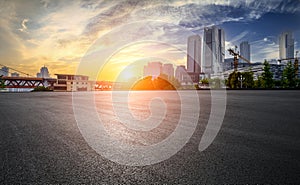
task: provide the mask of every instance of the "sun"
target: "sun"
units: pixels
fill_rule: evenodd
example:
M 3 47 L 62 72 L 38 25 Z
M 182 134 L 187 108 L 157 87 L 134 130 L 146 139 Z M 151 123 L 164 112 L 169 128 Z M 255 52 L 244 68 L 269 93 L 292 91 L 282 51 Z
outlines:
M 135 77 L 136 77 L 136 73 L 132 68 L 126 67 L 120 72 L 119 76 L 118 74 L 118 78 L 120 81 L 124 81 L 128 82 L 129 81 Z

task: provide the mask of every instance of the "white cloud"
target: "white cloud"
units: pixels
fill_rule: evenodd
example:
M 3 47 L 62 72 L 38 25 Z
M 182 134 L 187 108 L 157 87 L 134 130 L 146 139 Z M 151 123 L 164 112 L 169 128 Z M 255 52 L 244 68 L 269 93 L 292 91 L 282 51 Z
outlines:
M 23 19 L 22 23 L 21 24 L 22 27 L 18 29 L 19 31 L 28 33 L 27 31 L 27 27 L 26 23 L 30 20 L 26 19 Z
M 241 32 L 239 35 L 238 35 L 233 38 L 232 38 L 230 42 L 235 43 L 233 42 L 237 42 L 244 38 L 245 38 L 245 36 L 250 32 L 246 31 Z
M 266 59 L 274 59 L 278 58 L 279 50 L 279 46 L 273 42 L 266 38 L 262 38 L 264 39 L 258 40 L 256 41 L 251 43 L 251 50 L 252 56 L 251 61 L 254 62 L 263 62 L 265 58 Z

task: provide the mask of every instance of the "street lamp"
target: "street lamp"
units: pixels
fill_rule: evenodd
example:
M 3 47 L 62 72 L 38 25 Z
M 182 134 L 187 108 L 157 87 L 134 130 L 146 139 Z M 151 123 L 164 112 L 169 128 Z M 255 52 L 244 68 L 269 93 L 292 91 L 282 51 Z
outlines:
M 239 75 L 238 79 L 240 82 L 240 88 L 244 87 L 243 86 L 243 81 L 244 79 L 242 74 L 240 74 L 240 77 Z

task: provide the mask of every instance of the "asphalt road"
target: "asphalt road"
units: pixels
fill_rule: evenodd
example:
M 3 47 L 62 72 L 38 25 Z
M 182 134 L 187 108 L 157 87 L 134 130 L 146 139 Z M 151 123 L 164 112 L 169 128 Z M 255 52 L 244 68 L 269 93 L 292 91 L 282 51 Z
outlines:
M 228 91 L 225 117 L 221 129 L 212 144 L 204 152 L 199 152 L 198 146 L 210 113 L 210 91 L 199 91 L 201 106 L 198 125 L 191 139 L 178 153 L 166 160 L 159 163 L 145 166 L 127 166 L 111 161 L 100 155 L 89 146 L 81 134 L 75 119 L 72 104 L 72 93 L 56 93 L 52 92 L 28 93 L 0 93 L 0 184 L 7 184 L 54 184 L 58 183 L 63 184 L 91 183 L 104 184 L 208 184 L 246 183 L 300 184 L 300 91 Z M 177 127 L 168 122 L 170 125 L 160 126 L 148 133 L 139 134 L 125 129 L 116 124 L 109 124 L 105 127 L 113 126 L 109 131 L 113 137 L 125 138 L 124 142 L 139 145 L 144 145 L 156 143 L 168 136 Z M 134 105 L 137 111 L 135 116 L 148 117 L 150 113 L 138 105 L 143 101 L 137 100 Z M 172 112 L 167 118 L 178 119 L 178 109 L 171 107 Z M 107 102 L 106 91 L 97 95 L 99 102 Z M 104 107 L 97 107 L 99 114 L 110 109 L 109 105 L 104 103 Z M 106 113 L 109 119 L 110 113 Z

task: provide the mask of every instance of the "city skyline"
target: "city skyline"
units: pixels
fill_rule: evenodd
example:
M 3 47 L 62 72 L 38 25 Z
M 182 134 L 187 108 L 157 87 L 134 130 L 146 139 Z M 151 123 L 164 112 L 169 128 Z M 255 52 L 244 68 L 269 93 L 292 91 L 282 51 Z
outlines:
M 94 41 L 120 28 L 126 28 L 130 23 L 147 20 L 155 20 L 167 23 L 160 27 L 150 27 L 146 30 L 141 28 L 138 36 L 143 40 L 147 39 L 146 35 L 150 33 L 162 43 L 133 43 L 116 52 L 108 61 L 109 69 L 104 77 L 108 79 L 114 79 L 112 74 L 116 75 L 133 61 L 139 61 L 151 54 L 168 60 L 177 65 L 186 65 L 187 58 L 186 53 L 187 49 L 186 42 L 187 37 L 194 34 L 203 36 L 203 28 L 215 25 L 225 31 L 225 50 L 238 44 L 243 40 L 247 40 L 251 46 L 251 62 L 261 62 L 265 59 L 278 58 L 279 48 L 278 36 L 284 31 L 290 30 L 294 33 L 295 51 L 299 50 L 299 40 L 300 36 L 299 23 L 299 1 L 266 1 L 262 2 L 252 1 L 214 1 L 191 1 L 187 2 L 181 1 L 162 2 L 126 1 L 122 2 L 116 1 L 75 1 L 71 3 L 51 1 L 30 1 L 25 3 L 16 0 L 14 1 L 0 1 L 0 21 L 2 26 L 0 30 L 1 51 L 0 56 L 0 63 L 30 74 L 35 74 L 38 69 L 45 64 L 51 72 L 75 74 L 78 64 Z M 99 48 L 103 48 L 103 53 L 106 48 L 114 45 L 119 40 L 114 40 L 115 35 L 111 34 Z M 182 29 L 189 30 L 190 34 L 182 34 Z M 225 51 L 225 58 L 229 58 L 229 54 Z M 168 45 L 171 41 L 172 46 Z M 142 53 L 136 51 L 144 51 Z

